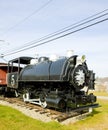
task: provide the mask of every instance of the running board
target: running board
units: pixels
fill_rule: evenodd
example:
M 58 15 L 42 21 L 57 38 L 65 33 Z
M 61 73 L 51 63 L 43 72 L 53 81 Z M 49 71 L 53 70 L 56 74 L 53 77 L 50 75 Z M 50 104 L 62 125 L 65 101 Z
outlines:
M 93 108 L 102 107 L 97 103 L 93 104 L 87 105 L 86 106 L 78 107 L 74 109 L 71 110 L 74 112 L 76 112 L 84 110 L 89 109 L 89 112 L 91 112 Z

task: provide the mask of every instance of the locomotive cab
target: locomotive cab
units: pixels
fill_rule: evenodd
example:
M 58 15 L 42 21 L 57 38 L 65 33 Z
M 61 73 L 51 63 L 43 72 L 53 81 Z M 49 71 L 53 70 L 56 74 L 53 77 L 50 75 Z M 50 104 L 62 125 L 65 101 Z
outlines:
M 29 64 L 30 64 L 31 59 L 34 59 L 31 57 L 18 57 L 20 58 L 16 58 L 14 59 L 9 61 L 8 64 L 7 80 L 7 88 L 13 89 L 11 88 L 16 89 L 18 88 L 18 80 L 20 72 L 22 69 L 23 68 L 25 68 L 23 67 Z

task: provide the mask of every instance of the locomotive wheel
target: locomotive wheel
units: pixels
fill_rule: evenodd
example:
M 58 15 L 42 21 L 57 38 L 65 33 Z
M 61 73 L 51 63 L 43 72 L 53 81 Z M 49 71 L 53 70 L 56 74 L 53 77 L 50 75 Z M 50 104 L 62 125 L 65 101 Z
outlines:
M 30 97 L 29 92 L 27 92 L 23 94 L 23 98 L 24 102 L 28 102 L 29 98 Z
M 42 108 L 46 108 L 47 106 L 46 100 L 45 99 L 46 95 L 43 91 L 39 96 L 40 100 L 40 104 Z
M 47 106 L 47 105 L 46 101 L 42 102 L 41 100 L 40 103 L 40 104 L 42 108 L 46 108 Z
M 59 108 L 62 109 L 66 108 L 66 102 L 62 99 L 61 99 L 58 105 Z

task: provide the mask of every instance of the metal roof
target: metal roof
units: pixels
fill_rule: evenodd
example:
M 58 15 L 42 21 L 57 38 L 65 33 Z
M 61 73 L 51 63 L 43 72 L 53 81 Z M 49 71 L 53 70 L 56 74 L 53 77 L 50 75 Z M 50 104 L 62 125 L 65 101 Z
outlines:
M 35 59 L 32 57 L 20 57 L 13 59 L 8 62 L 16 63 L 25 64 L 30 64 L 31 59 Z

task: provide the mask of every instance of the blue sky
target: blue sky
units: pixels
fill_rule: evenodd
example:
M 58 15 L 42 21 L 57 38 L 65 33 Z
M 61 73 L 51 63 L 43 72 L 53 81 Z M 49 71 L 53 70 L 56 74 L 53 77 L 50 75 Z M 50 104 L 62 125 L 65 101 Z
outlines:
M 50 0 L 0 0 L 0 40 L 4 40 L 6 42 L 0 41 L 1 48 L 0 46 L 0 52 L 1 54 L 8 50 L 12 49 L 42 37 L 68 26 L 73 24 L 88 17 L 104 10 L 108 8 L 108 1 L 106 0 L 54 0 L 50 1 L 48 5 L 36 13 L 32 14 Z M 74 50 L 74 54 L 80 55 L 86 55 L 87 62 L 90 69 L 94 70 L 94 71 L 98 77 L 107 77 L 108 75 L 108 21 L 104 22 L 96 25 L 68 36 L 63 38 L 46 44 L 38 47 L 37 48 L 35 47 L 32 49 L 12 55 L 4 57 L 4 58 L 8 60 L 15 57 L 22 56 L 35 56 L 36 54 L 43 55 L 49 55 L 54 54 L 61 55 L 65 55 L 67 50 Z M 23 20 L 27 17 L 29 17 L 25 20 Z

